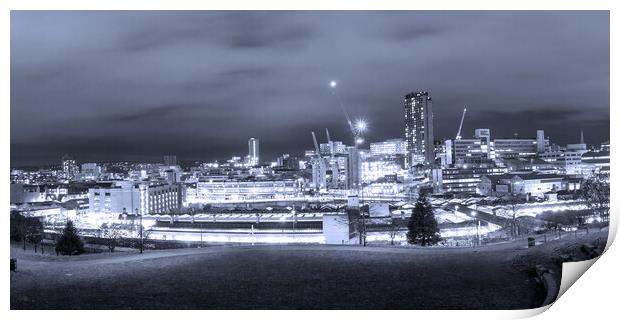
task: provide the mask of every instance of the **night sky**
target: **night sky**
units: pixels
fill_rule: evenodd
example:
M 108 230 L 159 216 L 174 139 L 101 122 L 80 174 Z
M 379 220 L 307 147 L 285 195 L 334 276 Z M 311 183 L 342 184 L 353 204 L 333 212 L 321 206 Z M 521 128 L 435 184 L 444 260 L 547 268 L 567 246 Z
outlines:
M 367 141 L 404 137 L 403 95 L 412 91 L 429 91 L 434 101 L 435 139 L 455 137 L 464 103 L 468 108 L 462 136 L 471 137 L 475 128 L 490 128 L 492 137 L 535 137 L 535 129 L 543 129 L 555 144 L 577 143 L 582 128 L 588 145 L 609 139 L 609 12 L 568 12 L 133 12 L 11 12 L 11 159 L 12 165 L 59 163 L 63 153 L 73 154 L 79 162 L 118 160 L 160 160 L 163 154 L 176 154 L 180 160 L 208 160 L 247 155 L 247 140 L 252 136 L 260 139 L 261 156 L 265 161 L 283 153 L 297 154 L 312 148 L 311 131 L 316 131 L 320 141 L 325 140 L 325 128 L 329 128 L 332 139 L 350 141 L 345 118 L 328 85 L 331 79 L 339 81 L 338 91 L 353 118 L 366 118 L 370 124 Z

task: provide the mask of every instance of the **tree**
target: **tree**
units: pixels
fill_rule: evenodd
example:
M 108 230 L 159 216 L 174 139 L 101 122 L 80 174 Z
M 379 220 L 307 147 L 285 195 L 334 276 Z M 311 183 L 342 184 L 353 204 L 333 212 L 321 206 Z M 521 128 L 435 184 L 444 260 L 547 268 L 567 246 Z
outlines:
M 610 197 L 610 183 L 598 178 L 594 178 L 592 179 L 584 180 L 581 186 L 581 197 L 587 206 L 604 221 L 608 221 L 609 217 Z
M 517 212 L 517 208 L 520 202 L 518 195 L 514 194 L 508 194 L 498 199 L 498 203 L 507 207 L 510 214 L 511 214 L 510 229 L 510 233 L 511 238 L 515 238 L 518 234 L 517 227 L 517 218 L 516 214 Z
M 10 218 L 10 239 L 14 241 L 23 241 L 24 246 L 24 250 L 26 250 L 26 242 L 31 243 L 35 245 L 35 252 L 38 244 L 42 241 L 43 237 L 43 225 L 39 219 L 35 217 L 26 217 L 16 212 L 12 212 Z
M 79 237 L 77 229 L 74 226 L 71 220 L 68 219 L 62 234 L 58 239 L 56 243 L 56 250 L 64 255 L 78 255 L 84 252 L 84 245 L 80 237 Z
M 441 237 L 439 233 L 439 229 L 435 218 L 434 211 L 427 197 L 426 193 L 420 193 L 410 219 L 408 226 L 407 239 L 409 243 L 424 246 L 434 245 L 441 241 Z
M 399 231 L 399 227 L 395 220 L 396 219 L 391 219 L 391 223 L 389 226 L 388 232 L 389 232 L 390 241 L 391 245 L 394 245 L 394 240 L 397 235 L 398 235 Z
M 25 219 L 25 237 L 26 241 L 34 245 L 34 251 L 37 252 L 37 246 L 42 242 L 44 230 L 42 222 L 37 218 L 31 218 L 29 217 Z
M 25 240 L 25 222 L 26 218 L 22 215 L 16 212 L 12 212 L 10 216 L 10 239 L 14 241 L 21 241 Z
M 105 223 L 100 226 L 100 230 L 101 238 L 105 240 L 105 243 L 108 248 L 110 252 L 114 252 L 114 250 L 118 244 L 119 241 L 122 236 L 122 230 L 118 224 L 109 224 Z

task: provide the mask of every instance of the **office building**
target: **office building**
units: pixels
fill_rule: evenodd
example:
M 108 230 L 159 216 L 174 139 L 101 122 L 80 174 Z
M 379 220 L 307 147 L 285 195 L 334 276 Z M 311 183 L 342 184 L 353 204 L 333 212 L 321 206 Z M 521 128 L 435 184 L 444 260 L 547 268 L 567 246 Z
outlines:
M 488 168 L 455 168 L 433 169 L 432 172 L 432 177 L 433 187 L 435 192 L 447 192 L 471 194 L 475 193 L 482 176 L 489 175 L 499 175 L 507 172 L 507 168 L 499 168 L 492 167 Z
M 177 159 L 175 155 L 167 155 L 163 157 L 165 167 L 166 166 L 176 166 L 177 164 Z
M 445 159 L 442 163 L 444 166 L 457 165 L 461 166 L 471 164 L 476 164 L 487 163 L 489 159 L 489 146 L 485 138 L 479 139 L 470 139 L 448 140 L 445 141 L 445 151 L 444 155 Z
M 320 144 L 320 150 L 321 154 L 327 155 L 334 154 L 346 154 L 347 152 L 347 146 L 340 141 L 328 141 L 330 142 Z
M 94 213 L 121 213 L 125 212 L 129 214 L 155 214 L 168 213 L 174 210 L 181 208 L 183 200 L 184 193 L 181 185 L 177 184 L 157 183 L 150 184 L 146 183 L 135 183 L 128 181 L 119 181 L 115 182 L 99 183 L 97 187 L 89 188 L 89 210 Z
M 258 165 L 259 161 L 260 161 L 259 150 L 259 140 L 255 138 L 250 138 L 248 142 L 248 154 L 249 164 L 252 165 Z
M 288 179 L 283 180 L 266 180 L 246 181 L 224 180 L 216 180 L 200 181 L 196 183 L 196 202 L 201 203 L 224 201 L 264 200 L 275 200 L 293 198 L 300 196 L 302 191 L 301 184 L 298 180 Z
M 565 189 L 567 180 L 563 176 L 554 174 L 543 174 L 529 173 L 527 174 L 507 174 L 482 177 L 477 189 L 478 193 L 485 195 L 519 194 L 524 195 L 529 195 L 541 197 L 547 192 L 556 192 Z
M 405 114 L 405 128 L 406 152 L 406 164 L 410 169 L 417 164 L 428 164 L 433 163 L 435 158 L 434 151 L 433 120 L 432 99 L 427 92 L 413 92 L 406 95 L 404 100 Z
M 592 151 L 584 153 L 581 158 L 582 164 L 586 164 L 591 166 L 592 172 L 605 175 L 610 175 L 610 153 L 608 148 L 607 151 Z
M 492 146 L 496 157 L 501 158 L 513 158 L 529 156 L 535 156 L 538 151 L 537 143 L 536 139 L 526 139 L 515 138 L 511 139 L 495 139 Z
M 536 140 L 537 152 L 539 154 L 544 153 L 546 150 L 546 146 L 544 134 L 544 130 L 537 130 L 537 136 Z
M 364 159 L 361 163 L 361 179 L 363 183 L 368 183 L 377 181 L 377 180 L 386 176 L 394 176 L 400 174 L 403 169 L 402 157 L 375 156 L 371 156 Z
M 62 158 L 62 175 L 64 179 L 73 179 L 78 172 L 79 174 L 79 167 L 78 167 L 74 158 L 68 155 L 64 155 Z
M 102 173 L 102 168 L 98 165 L 95 163 L 85 163 L 81 165 L 81 173 L 82 179 L 87 180 L 96 180 Z
M 402 139 L 391 139 L 384 141 L 380 142 L 376 142 L 370 143 L 370 151 L 371 155 L 383 155 L 387 156 L 406 155 L 406 142 Z
M 347 182 L 347 187 L 350 189 L 357 189 L 360 185 L 360 172 L 361 168 L 360 167 L 361 159 L 360 150 L 355 147 L 348 147 Z

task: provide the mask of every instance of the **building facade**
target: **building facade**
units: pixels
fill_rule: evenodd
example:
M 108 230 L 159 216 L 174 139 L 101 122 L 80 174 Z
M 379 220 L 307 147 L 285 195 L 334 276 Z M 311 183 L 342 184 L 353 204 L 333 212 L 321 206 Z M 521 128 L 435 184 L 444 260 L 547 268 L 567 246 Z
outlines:
M 565 179 L 562 175 L 548 174 L 508 174 L 482 177 L 478 186 L 478 193 L 485 195 L 520 194 L 521 195 L 530 195 L 542 197 L 546 192 L 555 192 L 566 189 L 567 184 Z
M 239 181 L 228 180 L 218 181 L 200 181 L 196 183 L 196 202 L 202 202 L 231 201 L 283 199 L 298 197 L 302 191 L 300 182 L 296 180 L 290 179 L 288 180 L 271 180 Z
M 248 154 L 249 164 L 252 165 L 258 165 L 259 161 L 260 161 L 259 144 L 259 140 L 255 138 L 250 138 L 248 142 Z
M 488 175 L 500 175 L 507 172 L 507 168 L 496 168 L 456 168 L 434 169 L 432 171 L 432 177 L 433 187 L 436 192 L 447 192 L 473 194 L 477 192 L 477 188 L 483 176 Z
M 406 95 L 404 100 L 405 114 L 405 123 L 406 159 L 406 164 L 409 169 L 417 164 L 426 164 L 433 163 L 435 158 L 434 151 L 433 119 L 432 100 L 428 92 L 413 92 Z
M 94 213 L 116 213 L 120 214 L 124 212 L 131 214 L 149 214 L 166 213 L 181 208 L 184 194 L 182 185 L 176 184 L 168 184 L 164 183 L 160 184 L 135 183 L 128 181 L 119 181 L 117 182 L 101 183 L 99 186 L 89 189 L 89 210 Z
M 364 159 L 361 163 L 361 181 L 364 183 L 368 183 L 376 181 L 380 178 L 387 176 L 397 175 L 400 174 L 403 169 L 402 157 L 375 156 L 371 156 Z
M 62 174 L 64 179 L 68 179 L 69 180 L 74 178 L 79 172 L 79 167 L 78 167 L 74 158 L 68 155 L 64 155 L 62 158 Z
M 384 141 L 380 142 L 376 142 L 370 143 L 370 151 L 371 155 L 375 156 L 379 155 L 388 156 L 405 155 L 407 149 L 405 141 L 401 139 L 391 139 Z

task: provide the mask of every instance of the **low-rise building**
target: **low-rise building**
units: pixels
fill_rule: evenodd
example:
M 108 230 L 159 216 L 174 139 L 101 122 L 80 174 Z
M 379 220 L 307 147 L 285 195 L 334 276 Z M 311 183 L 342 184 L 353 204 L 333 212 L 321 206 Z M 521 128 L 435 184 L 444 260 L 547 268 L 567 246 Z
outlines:
M 490 168 L 455 168 L 433 169 L 432 172 L 432 177 L 433 187 L 435 192 L 473 193 L 476 193 L 478 184 L 481 181 L 481 177 L 487 175 L 499 175 L 507 172 L 507 168 L 488 167 Z
M 89 188 L 89 210 L 94 213 L 115 213 L 142 214 L 167 213 L 181 208 L 184 194 L 183 187 L 179 184 L 157 183 L 136 183 L 128 181 L 119 181 L 115 182 L 100 183 L 97 187 Z
M 255 200 L 278 199 L 284 199 L 296 197 L 301 195 L 302 190 L 299 180 L 249 180 L 245 181 L 227 180 L 218 180 L 200 181 L 196 183 L 196 193 L 195 202 L 200 203 L 204 203 L 220 201 L 234 201 Z
M 56 200 L 60 200 L 68 191 L 67 186 L 63 184 L 27 184 L 15 183 L 10 185 L 10 203 L 21 203 L 42 202 Z
M 538 196 L 543 197 L 546 192 L 555 192 L 567 189 L 569 181 L 564 176 L 553 174 L 544 174 L 528 173 L 526 174 L 515 174 L 491 175 L 483 176 L 478 184 L 477 189 L 478 193 L 484 195 L 516 194 Z
M 595 173 L 610 175 L 610 151 L 591 151 L 585 153 L 581 155 L 581 160 L 583 164 L 591 165 L 594 174 Z

